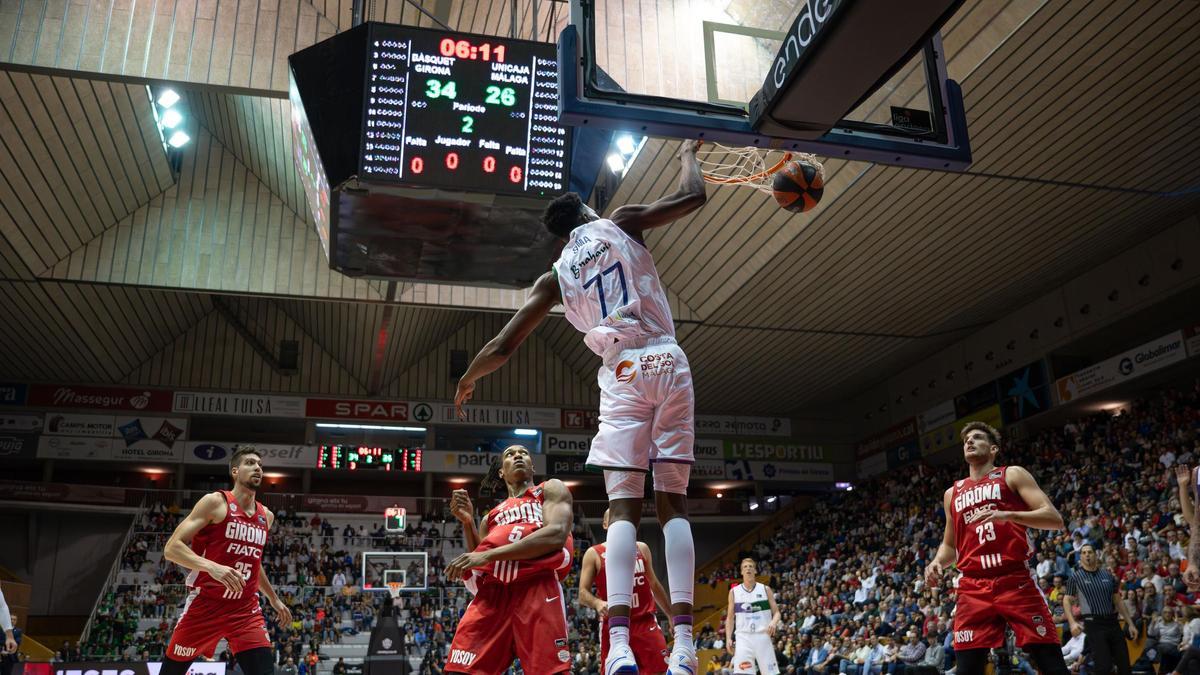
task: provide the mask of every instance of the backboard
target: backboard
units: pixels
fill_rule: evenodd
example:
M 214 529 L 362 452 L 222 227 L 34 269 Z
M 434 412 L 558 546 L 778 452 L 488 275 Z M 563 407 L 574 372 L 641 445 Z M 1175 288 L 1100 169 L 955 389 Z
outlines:
M 963 0 L 898 3 L 893 0 L 607 0 L 571 0 L 571 22 L 559 40 L 560 117 L 565 124 L 624 130 L 634 134 L 718 141 L 725 144 L 808 152 L 822 156 L 946 170 L 965 170 L 971 157 L 960 88 L 947 77 L 939 30 Z
M 422 591 L 427 589 L 428 569 L 428 557 L 426 552 L 363 552 L 362 557 L 362 590 L 368 592 L 389 592 L 388 584 L 397 582 L 401 584 L 400 591 Z

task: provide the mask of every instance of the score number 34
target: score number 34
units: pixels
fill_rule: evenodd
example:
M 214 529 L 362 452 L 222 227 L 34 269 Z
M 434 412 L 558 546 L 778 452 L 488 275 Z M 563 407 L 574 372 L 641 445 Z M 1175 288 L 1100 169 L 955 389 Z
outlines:
M 425 93 L 426 97 L 432 99 L 442 98 L 457 99 L 457 84 L 453 81 L 442 82 L 436 79 L 427 79 Z M 491 85 L 486 88 L 485 102 L 494 105 L 515 106 L 516 100 L 516 93 L 514 88 Z M 461 118 L 462 122 L 461 133 L 473 133 L 474 118 L 469 115 L 465 115 Z

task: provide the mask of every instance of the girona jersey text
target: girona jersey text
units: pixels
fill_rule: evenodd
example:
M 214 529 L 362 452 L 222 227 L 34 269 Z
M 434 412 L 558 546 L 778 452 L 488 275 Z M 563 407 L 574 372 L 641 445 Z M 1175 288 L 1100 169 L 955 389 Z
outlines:
M 263 550 L 267 541 L 268 525 L 264 508 L 256 500 L 253 513 L 247 514 L 237 503 L 232 492 L 223 490 L 219 492 L 226 501 L 227 513 L 224 519 L 218 523 L 207 525 L 196 534 L 191 545 L 194 552 L 207 559 L 234 569 L 243 576 L 245 583 L 240 595 L 233 595 L 220 583 L 204 572 L 193 570 L 187 578 L 187 585 L 206 598 L 227 600 L 233 603 L 254 603 L 257 608 L 257 593 Z
M 992 577 L 1025 570 L 1034 550 L 1026 527 L 1011 521 L 981 522 L 992 511 L 1029 511 L 1029 506 L 1006 484 L 1006 467 L 997 467 L 977 481 L 967 478 L 956 481 L 953 487 L 951 503 L 951 514 L 957 545 L 957 566 L 967 577 Z
M 491 510 L 486 517 L 488 532 L 475 551 L 482 552 L 521 540 L 541 528 L 543 524 L 544 484 L 538 484 L 517 497 L 510 497 Z M 573 538 L 569 534 L 563 549 L 534 559 L 522 560 L 495 561 L 474 571 L 483 576 L 482 582 L 496 581 L 507 583 L 525 579 L 539 572 L 552 571 L 561 579 L 565 578 L 572 565 Z
M 646 562 L 639 548 L 636 553 L 630 616 L 634 619 L 645 616 L 655 616 L 655 604 L 654 597 L 645 573 Z M 601 567 L 594 581 L 598 591 L 597 597 L 607 602 L 606 557 L 606 544 L 601 543 L 594 547 L 601 559 Z

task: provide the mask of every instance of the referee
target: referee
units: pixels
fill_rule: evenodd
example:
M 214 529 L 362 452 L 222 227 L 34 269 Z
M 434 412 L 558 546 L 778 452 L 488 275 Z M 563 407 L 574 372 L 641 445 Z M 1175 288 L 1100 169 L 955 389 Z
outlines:
M 1086 637 L 1086 646 L 1091 650 L 1096 671 L 1100 675 L 1109 675 L 1114 665 L 1119 675 L 1130 675 L 1131 671 L 1129 656 L 1125 638 L 1137 640 L 1138 630 L 1118 592 L 1118 582 L 1108 571 L 1100 569 L 1099 558 L 1093 545 L 1085 544 L 1080 550 L 1080 567 L 1075 570 L 1067 584 L 1066 593 L 1063 597 L 1063 605 L 1072 636 L 1077 636 L 1082 632 Z M 1083 624 L 1077 621 L 1073 610 L 1077 600 Z M 1123 634 L 1118 622 L 1118 613 L 1125 621 L 1126 628 Z

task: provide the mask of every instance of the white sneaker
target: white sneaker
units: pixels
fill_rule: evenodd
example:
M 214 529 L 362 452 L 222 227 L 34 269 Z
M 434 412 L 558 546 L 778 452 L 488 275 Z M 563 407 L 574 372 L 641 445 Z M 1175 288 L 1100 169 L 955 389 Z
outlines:
M 680 649 L 672 652 L 668 662 L 668 675 L 695 675 L 699 672 L 698 667 L 698 660 L 694 650 L 688 650 Z
M 608 656 L 605 662 L 604 675 L 638 675 L 639 671 L 637 663 L 630 647 L 626 646 L 610 648 Z

